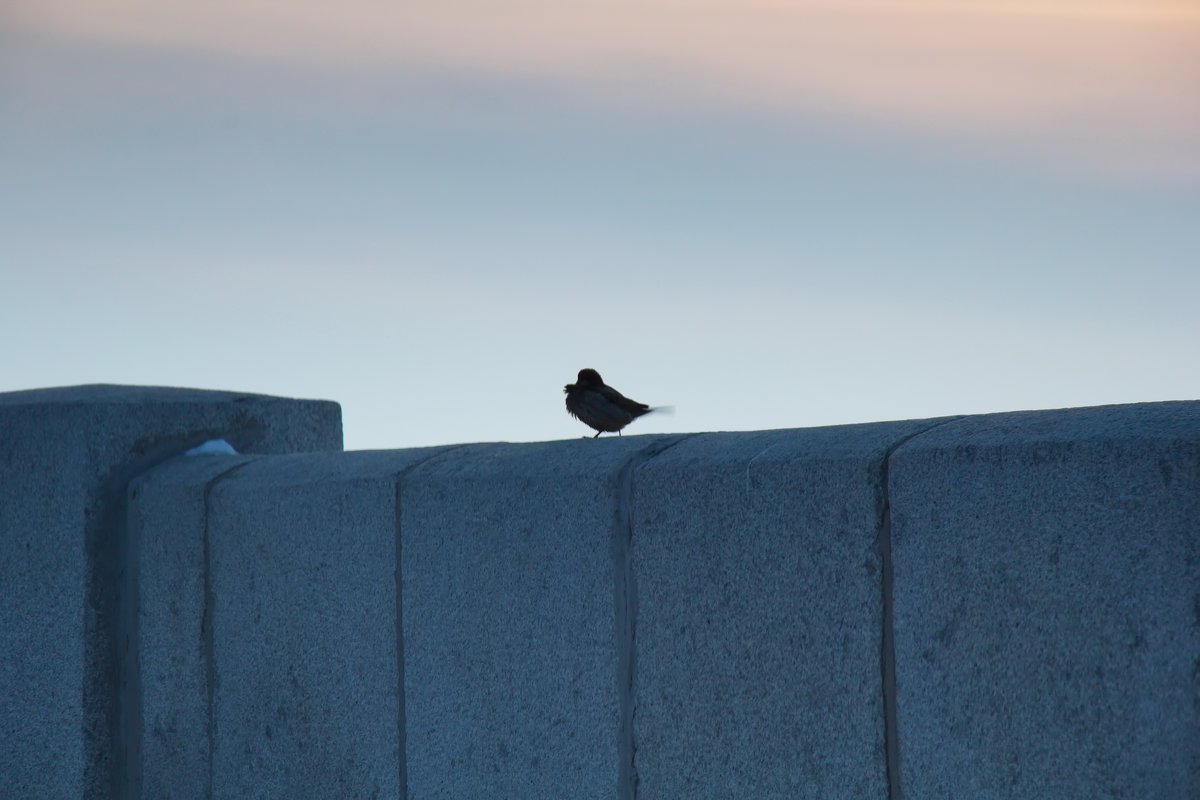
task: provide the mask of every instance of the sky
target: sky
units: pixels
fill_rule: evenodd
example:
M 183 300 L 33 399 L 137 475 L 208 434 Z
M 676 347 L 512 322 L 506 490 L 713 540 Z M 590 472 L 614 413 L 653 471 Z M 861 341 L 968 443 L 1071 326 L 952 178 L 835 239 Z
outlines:
M 1192 0 L 960 0 L 956 2 L 733 0 L 440 0 L 309 2 L 302 0 L 6 0 L 0 17 L 0 391 L 92 383 L 180 386 L 335 400 L 342 403 L 346 449 L 571 438 L 592 433 L 564 411 L 562 389 L 585 366 L 634 399 L 677 411 L 638 419 L 628 433 L 752 430 L 1200 397 L 1200 6 Z

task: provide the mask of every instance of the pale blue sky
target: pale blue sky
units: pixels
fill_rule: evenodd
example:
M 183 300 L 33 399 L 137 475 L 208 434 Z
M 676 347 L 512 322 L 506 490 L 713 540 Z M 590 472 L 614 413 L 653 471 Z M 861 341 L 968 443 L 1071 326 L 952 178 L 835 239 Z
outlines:
M 512 51 L 474 47 L 465 0 L 453 21 L 422 17 L 403 23 L 462 32 L 417 55 L 389 58 L 387 31 L 360 47 L 348 33 L 315 55 L 296 37 L 222 39 L 218 3 L 207 40 L 200 20 L 90 29 L 69 0 L 30 3 L 0 18 L 0 337 L 0 391 L 91 382 L 176 385 L 334 399 L 342 403 L 348 449 L 570 437 L 589 433 L 563 411 L 561 387 L 586 365 L 639 401 L 677 406 L 675 416 L 640 419 L 628 432 L 758 429 L 1200 396 L 1200 102 L 1182 87 L 1200 85 L 1200 59 L 1176 58 L 1122 72 L 1108 62 L 1165 33 L 1120 19 L 1091 45 L 1066 47 L 1066 62 L 1046 61 L 1037 37 L 996 63 L 959 63 L 950 44 L 932 39 L 932 67 L 900 86 L 848 67 L 821 82 L 807 73 L 840 64 L 756 62 L 663 40 L 675 60 L 659 64 L 652 28 L 634 43 L 609 30 L 587 71 L 536 26 L 512 34 Z M 901 15 L 905 4 L 883 3 L 857 20 L 882 55 L 904 34 L 870 27 L 874 14 Z M 1070 82 L 1102 62 L 1116 93 L 1091 101 Z M 1200 13 L 1162 29 L 1199 45 Z M 964 88 L 939 82 L 957 70 L 978 79 Z M 920 34 L 895 46 L 902 55 L 927 41 Z M 1033 62 L 1048 74 L 1007 80 Z M 955 18 L 954 37 L 970 36 L 972 23 Z M 374 7 L 350 5 L 368 23 Z

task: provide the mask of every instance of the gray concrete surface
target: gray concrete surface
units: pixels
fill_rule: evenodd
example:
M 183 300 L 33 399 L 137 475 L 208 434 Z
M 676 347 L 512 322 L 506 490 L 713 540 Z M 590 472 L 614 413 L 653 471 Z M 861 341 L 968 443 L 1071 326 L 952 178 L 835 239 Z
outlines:
M 410 798 L 612 798 L 621 791 L 620 748 L 622 679 L 612 550 L 622 467 L 676 437 L 616 437 L 520 445 L 479 445 L 452 451 L 414 470 L 402 485 L 401 504 L 408 778 Z
M 134 478 L 129 490 L 128 534 L 139 579 L 138 630 L 141 712 L 141 796 L 149 800 L 188 800 L 211 797 L 211 683 L 213 671 L 210 601 L 211 597 L 208 518 L 209 486 L 250 461 L 251 457 L 200 457 L 175 458 Z
M 128 544 L 124 539 L 124 490 L 131 477 L 172 455 L 213 437 L 225 437 L 244 451 L 335 450 L 341 447 L 340 410 L 332 403 L 194 390 L 96 385 L 0 394 L 0 581 L 5 599 L 0 607 L 0 723 L 5 746 L 0 747 L 0 777 L 7 795 L 25 798 L 118 797 L 132 781 L 129 764 L 136 760 L 136 721 L 125 711 L 136 708 L 136 659 L 125 646 L 136 633 L 136 574 L 123 569 Z
M 371 453 L 335 453 L 341 439 L 335 404 L 140 387 L 81 387 L 0 396 L 0 733 L 0 795 L 31 798 L 316 797 L 442 798 L 609 797 L 1101 798 L 1200 797 L 1200 401 L 782 431 L 482 445 Z M 250 456 L 171 457 L 214 436 L 227 438 Z
M 217 482 L 211 490 L 209 529 L 214 676 L 213 703 L 212 797 L 233 799 L 290 797 L 393 798 L 403 795 L 402 653 L 399 630 L 396 488 L 399 474 L 439 453 L 437 449 L 354 453 L 331 456 L 285 456 L 255 462 Z
M 937 422 L 923 421 L 799 430 L 704 435 L 690 438 L 642 465 L 633 473 L 633 568 L 637 584 L 635 741 L 639 798 L 717 797 L 726 798 L 882 798 L 887 796 L 881 673 L 881 560 L 877 545 L 882 507 L 882 465 L 887 448 Z
M 901 774 L 905 798 L 1087 798 L 1200 798 L 1200 402 L 1152 404 L 968 417 L 916 438 L 895 453 L 890 471 L 895 569 L 895 619 Z

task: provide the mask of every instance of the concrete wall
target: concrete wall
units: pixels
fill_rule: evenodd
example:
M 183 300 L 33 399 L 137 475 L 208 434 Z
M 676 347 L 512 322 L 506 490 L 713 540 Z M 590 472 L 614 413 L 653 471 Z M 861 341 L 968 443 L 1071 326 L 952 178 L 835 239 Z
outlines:
M 128 643 L 136 637 L 137 570 L 131 570 L 126 533 L 124 492 L 130 478 L 207 440 L 222 437 L 244 452 L 267 453 L 341 449 L 340 411 L 336 404 L 217 392 L 98 385 L 0 394 L 0 637 L 0 783 L 6 796 L 21 798 L 108 797 L 133 780 L 141 766 L 129 731 L 136 728 L 138 665 Z
M 902 784 L 914 797 L 1200 798 L 1200 403 L 1165 403 L 965 418 L 936 428 L 896 451 L 890 468 L 898 705 Z
M 129 459 L 114 479 L 88 438 L 111 438 L 112 416 L 83 436 L 42 451 L 4 427 L 4 594 L 29 594 L 6 613 L 0 658 L 6 685 L 0 721 L 23 738 L 0 753 L 0 781 L 28 797 L 666 798 L 689 797 L 1017 798 L 1200 797 L 1200 402 L 1153 404 L 754 433 L 619 437 L 518 445 L 489 444 L 388 452 L 337 453 L 333 439 L 328 405 L 288 405 L 303 436 L 241 456 Z M 102 676 L 83 666 L 109 639 L 79 621 L 89 599 L 87 580 L 61 579 L 51 559 L 65 540 L 91 541 L 75 515 L 116 486 L 128 502 L 113 501 L 108 573 L 134 600 L 114 603 L 130 653 Z M 49 493 L 62 462 L 104 491 Z M 85 708 L 90 697 L 117 720 L 102 737 Z M 0 412 L 33 400 L 0 395 Z M 60 585 L 53 606 L 39 580 Z M 40 492 L 44 502 L 12 501 L 23 492 Z

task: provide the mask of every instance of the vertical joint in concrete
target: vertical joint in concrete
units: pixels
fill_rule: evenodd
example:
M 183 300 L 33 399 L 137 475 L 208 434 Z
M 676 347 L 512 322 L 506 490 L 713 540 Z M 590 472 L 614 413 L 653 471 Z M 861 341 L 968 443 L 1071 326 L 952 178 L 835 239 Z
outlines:
M 127 775 L 124 766 L 132 757 L 121 743 L 131 723 L 125 705 L 136 686 L 129 683 L 137 668 L 122 653 L 121 640 L 136 637 L 135 620 L 128 612 L 131 607 L 136 609 L 136 599 L 129 594 L 136 587 L 124 581 L 129 574 L 126 550 L 125 504 L 118 497 L 125 489 L 127 476 L 117 467 L 106 476 L 84 512 L 86 521 L 87 595 L 84 624 L 85 671 L 82 692 L 85 751 L 84 798 L 112 797 L 123 800 Z
M 610 548 L 613 562 L 618 704 L 619 710 L 617 792 L 618 800 L 636 800 L 638 779 L 636 768 L 636 741 L 634 733 L 636 658 L 637 584 L 632 562 L 634 518 L 633 510 L 634 474 L 639 466 L 690 437 L 685 436 L 670 440 L 660 440 L 639 451 L 625 461 L 616 473 L 614 491 L 614 524 Z
M 402 492 L 405 480 L 414 470 L 431 461 L 469 445 L 456 445 L 443 448 L 409 465 L 395 475 L 394 493 L 395 535 L 394 553 L 395 561 L 394 573 L 395 593 L 395 648 L 397 663 L 397 697 L 398 777 L 401 800 L 406 800 L 408 794 L 406 690 L 406 669 L 404 639 L 403 565 Z
M 88 616 L 85 622 L 85 645 L 88 663 L 84 687 L 85 735 L 89 748 L 85 781 L 85 796 L 130 800 L 142 796 L 142 700 L 139 643 L 140 585 L 139 564 L 141 543 L 128 522 L 130 486 L 140 475 L 179 455 L 205 437 L 199 433 L 150 442 L 139 457 L 108 470 L 85 513 L 89 519 L 85 531 L 88 563 Z
M 112 797 L 118 800 L 133 800 L 141 795 L 142 776 L 141 765 L 142 712 L 141 671 L 139 652 L 140 562 L 140 539 L 128 523 L 128 481 L 120 501 L 112 511 L 115 521 L 112 568 L 115 579 L 115 613 L 113 618 L 114 648 L 113 652 L 117 681 L 112 709 L 113 788 Z
M 210 800 L 213 796 L 215 728 L 214 705 L 217 676 L 214 646 L 214 610 L 215 598 L 212 581 L 211 539 L 210 535 L 211 505 L 211 496 L 216 484 L 229 477 L 253 461 L 247 461 L 231 467 L 210 479 L 204 487 L 203 498 L 204 513 L 202 551 L 203 567 L 203 608 L 201 618 L 201 634 L 205 672 L 206 708 L 205 728 L 207 739 L 207 772 L 205 778 L 205 797 Z
M 396 476 L 394 487 L 395 538 L 394 551 L 395 562 L 394 573 L 395 609 L 395 647 L 397 663 L 397 689 L 398 783 L 401 800 L 408 798 L 407 775 L 407 730 L 405 688 L 406 677 L 405 666 L 403 601 L 402 536 L 401 504 L 403 480 L 411 468 L 403 471 Z
M 881 679 L 884 721 L 885 766 L 889 800 L 902 800 L 899 773 L 899 756 L 894 628 L 894 571 L 892 558 L 890 501 L 888 495 L 889 463 L 893 447 L 883 458 L 880 469 L 880 504 L 878 520 L 878 542 L 881 564 L 882 620 L 881 651 Z
M 961 418 L 953 417 L 936 423 L 902 438 L 887 448 L 878 465 L 877 524 L 877 540 L 881 564 L 881 578 L 882 620 L 880 665 L 883 708 L 885 764 L 889 800 L 903 800 L 899 766 L 900 750 L 898 725 L 894 614 L 894 567 L 892 553 L 891 509 L 890 496 L 890 461 L 897 450 L 915 438 L 935 428 Z

